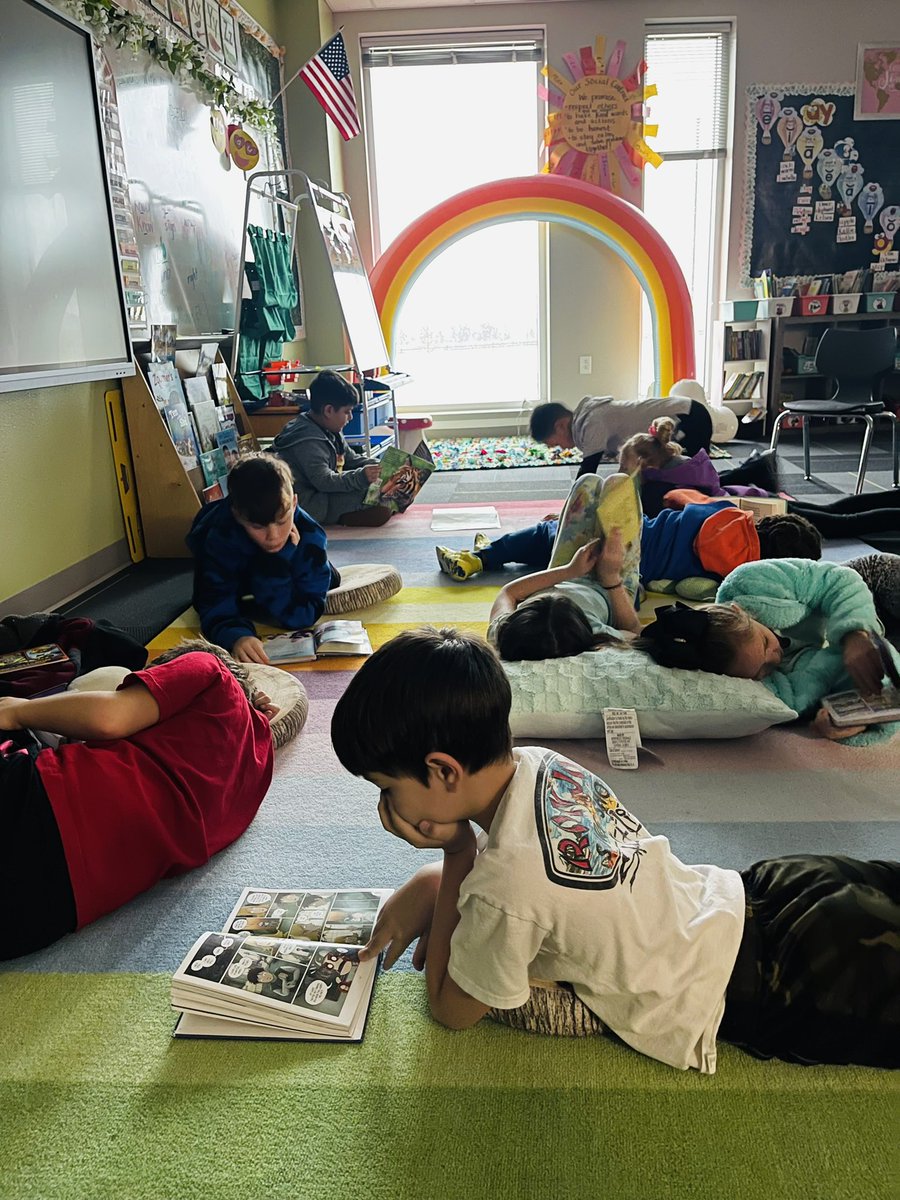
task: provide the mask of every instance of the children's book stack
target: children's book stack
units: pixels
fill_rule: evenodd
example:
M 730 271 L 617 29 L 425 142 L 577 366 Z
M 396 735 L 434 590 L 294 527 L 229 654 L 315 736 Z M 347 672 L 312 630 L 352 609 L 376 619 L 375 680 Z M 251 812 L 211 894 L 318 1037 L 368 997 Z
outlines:
M 220 932 L 206 932 L 198 938 L 174 975 L 171 992 L 172 1006 L 181 1013 L 173 1035 L 177 1037 L 280 1039 L 358 1042 L 362 1041 L 377 970 L 377 960 L 359 962 L 359 950 L 369 942 L 379 910 L 391 891 L 382 889 L 275 889 L 250 886 L 243 891 Z
M 227 496 L 227 474 L 238 458 L 253 442 L 253 438 L 239 435 L 227 385 L 227 370 L 224 363 L 216 361 L 218 346 L 215 342 L 201 344 L 194 376 L 183 377 L 176 366 L 174 354 L 174 326 L 153 326 L 151 342 L 151 360 L 147 365 L 147 378 L 157 407 L 164 420 L 183 466 L 189 472 L 197 468 L 203 473 L 200 488 L 205 503 Z

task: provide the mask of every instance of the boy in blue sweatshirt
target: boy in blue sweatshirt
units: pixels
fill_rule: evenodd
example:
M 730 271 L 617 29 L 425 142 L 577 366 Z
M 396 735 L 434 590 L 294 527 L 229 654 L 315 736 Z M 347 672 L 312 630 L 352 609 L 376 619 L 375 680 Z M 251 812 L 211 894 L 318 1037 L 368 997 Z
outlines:
M 308 628 L 324 613 L 326 591 L 338 585 L 340 577 L 328 560 L 326 533 L 298 504 L 289 467 L 273 455 L 257 454 L 242 457 L 228 475 L 228 497 L 203 507 L 196 516 L 186 540 L 195 560 L 193 603 L 200 616 L 202 633 L 208 640 L 225 648 L 240 662 L 269 663 L 248 609 L 261 610 L 272 624 L 288 629 Z

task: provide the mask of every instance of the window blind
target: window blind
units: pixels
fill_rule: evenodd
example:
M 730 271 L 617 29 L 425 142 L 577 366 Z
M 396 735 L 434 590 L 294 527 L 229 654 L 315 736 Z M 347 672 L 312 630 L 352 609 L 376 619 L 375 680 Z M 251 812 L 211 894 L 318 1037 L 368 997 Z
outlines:
M 542 62 L 544 55 L 544 36 L 542 30 L 526 29 L 525 30 L 476 33 L 370 36 L 361 38 L 361 61 L 363 68 L 515 62 Z
M 651 101 L 652 123 L 659 123 L 658 135 L 654 140 L 654 148 L 667 157 L 724 157 L 727 145 L 730 90 L 731 26 L 725 23 L 718 25 L 647 25 L 645 37 L 645 58 L 648 64 L 647 81 L 657 85 L 659 96 Z

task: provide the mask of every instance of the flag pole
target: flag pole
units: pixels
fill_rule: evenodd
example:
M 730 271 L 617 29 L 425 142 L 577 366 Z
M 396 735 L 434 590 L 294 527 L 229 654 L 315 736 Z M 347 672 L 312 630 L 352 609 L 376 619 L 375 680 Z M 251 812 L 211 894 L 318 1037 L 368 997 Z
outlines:
M 287 89 L 299 76 L 302 71 L 321 51 L 338 34 L 342 32 L 344 27 L 342 24 L 337 31 L 320 47 L 318 51 L 305 62 L 285 84 L 272 100 L 269 102 L 269 106 L 273 107 Z

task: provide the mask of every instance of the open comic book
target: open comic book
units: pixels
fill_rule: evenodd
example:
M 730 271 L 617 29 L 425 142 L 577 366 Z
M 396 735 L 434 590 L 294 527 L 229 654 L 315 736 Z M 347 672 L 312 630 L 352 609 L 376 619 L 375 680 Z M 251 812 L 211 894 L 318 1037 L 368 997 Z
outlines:
M 434 463 L 426 444 L 422 441 L 413 455 L 394 446 L 389 447 L 380 459 L 381 477 L 371 484 L 364 498 L 364 505 L 380 505 L 388 507 L 395 512 L 402 512 L 406 510 L 434 470 Z
M 350 620 L 334 620 L 321 623 L 312 630 L 300 630 L 270 636 L 264 639 L 264 647 L 271 663 L 300 663 L 313 660 L 321 656 L 367 656 L 372 654 L 372 646 L 367 632 L 362 622 Z
M 850 690 L 825 696 L 821 702 L 829 715 L 833 724 L 842 728 L 857 725 L 864 725 L 895 721 L 900 721 L 900 689 L 890 687 L 873 696 L 864 696 L 856 690 Z
M 359 950 L 369 940 L 378 912 L 391 890 L 379 889 L 328 890 L 245 888 L 221 931 L 201 934 L 174 975 L 171 992 L 172 1005 L 181 1013 L 173 1036 L 192 1037 L 362 1041 L 378 964 L 376 960 L 359 963 Z

